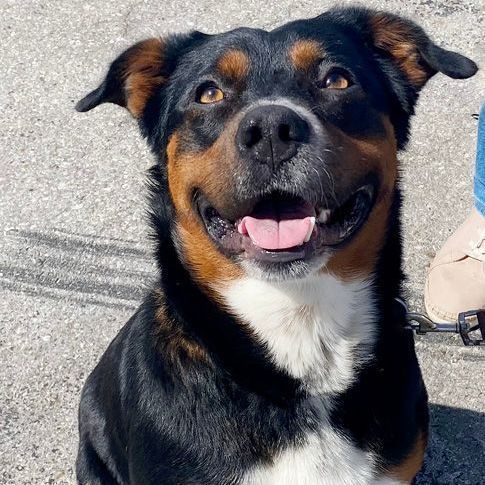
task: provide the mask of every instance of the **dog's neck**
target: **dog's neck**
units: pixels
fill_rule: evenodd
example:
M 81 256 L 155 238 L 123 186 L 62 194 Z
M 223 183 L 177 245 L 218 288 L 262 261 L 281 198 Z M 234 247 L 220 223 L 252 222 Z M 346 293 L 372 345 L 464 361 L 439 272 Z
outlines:
M 275 284 L 249 277 L 236 280 L 223 286 L 219 292 L 226 305 L 221 305 L 221 301 L 209 297 L 196 282 L 164 231 L 160 230 L 157 255 L 162 268 L 160 284 L 166 300 L 165 304 L 170 317 L 179 323 L 189 335 L 193 335 L 234 379 L 242 385 L 281 403 L 286 402 L 300 392 L 339 392 L 349 387 L 357 372 L 357 367 L 376 354 L 371 348 L 375 342 L 376 352 L 393 337 L 395 328 L 403 325 L 404 317 L 395 313 L 394 298 L 400 296 L 402 278 L 400 225 L 399 220 L 400 193 L 396 190 L 389 220 L 387 236 L 372 277 L 343 281 L 329 274 L 311 277 L 299 282 Z M 156 227 L 165 228 L 159 222 Z
M 313 393 L 339 393 L 348 388 L 354 378 L 356 369 L 371 356 L 378 317 L 375 304 L 373 281 L 369 279 L 357 279 L 346 282 L 330 274 L 319 274 L 300 280 L 281 283 L 272 283 L 249 277 L 234 281 L 220 291 L 228 307 L 243 324 L 247 324 L 254 335 L 268 350 L 268 356 L 276 366 L 303 383 L 306 390 Z

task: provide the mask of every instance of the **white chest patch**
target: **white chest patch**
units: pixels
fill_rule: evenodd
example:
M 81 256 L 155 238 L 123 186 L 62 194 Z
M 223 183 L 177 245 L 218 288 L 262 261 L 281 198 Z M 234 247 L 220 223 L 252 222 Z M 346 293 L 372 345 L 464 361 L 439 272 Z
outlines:
M 371 280 L 345 282 L 331 275 L 315 275 L 302 280 L 279 283 L 248 277 L 236 281 L 219 290 L 232 312 L 248 324 L 257 337 L 267 346 L 270 356 L 277 366 L 285 370 L 292 376 L 302 380 L 308 391 L 314 394 L 342 392 L 351 384 L 356 367 L 368 358 L 370 347 L 374 340 L 375 314 Z
M 241 482 L 245 485 L 402 485 L 402 483 L 391 478 L 377 477 L 373 458 L 371 453 L 365 453 L 358 449 L 337 433 L 329 429 L 318 436 L 312 436 L 306 444 L 296 449 L 288 449 L 277 458 L 272 465 L 258 467 L 250 471 Z
M 331 275 L 314 275 L 303 280 L 280 283 L 271 282 L 249 277 L 231 283 L 219 291 L 234 314 L 241 318 L 268 349 L 269 356 L 277 366 L 287 371 L 289 375 L 301 380 L 307 391 L 321 401 L 321 426 L 318 432 L 306 435 L 302 443 L 280 453 L 271 464 L 258 466 L 247 473 L 242 482 L 247 485 L 393 485 L 399 483 L 392 480 L 376 478 L 375 460 L 371 453 L 360 450 L 343 435 L 332 427 L 328 421 L 328 412 L 332 405 L 332 393 L 342 392 L 349 387 L 354 378 L 356 369 L 372 355 L 371 348 L 374 341 L 376 315 L 371 281 L 366 280 L 345 282 Z

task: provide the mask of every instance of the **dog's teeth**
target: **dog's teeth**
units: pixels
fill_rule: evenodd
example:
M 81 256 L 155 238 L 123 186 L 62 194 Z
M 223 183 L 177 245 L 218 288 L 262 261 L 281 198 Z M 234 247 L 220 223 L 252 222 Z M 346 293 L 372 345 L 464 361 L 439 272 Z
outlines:
M 331 214 L 331 210 L 329 209 L 322 209 L 319 214 L 318 217 L 318 221 L 319 223 L 324 224 L 329 220 Z
M 316 220 L 315 217 L 310 217 L 310 224 L 308 232 L 304 240 L 305 243 L 309 241 L 312 235 L 315 225 Z

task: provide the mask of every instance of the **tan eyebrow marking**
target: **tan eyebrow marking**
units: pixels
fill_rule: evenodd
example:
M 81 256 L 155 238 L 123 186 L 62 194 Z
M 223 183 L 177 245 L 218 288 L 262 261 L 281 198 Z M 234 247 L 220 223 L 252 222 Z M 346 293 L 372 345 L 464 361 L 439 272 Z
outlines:
M 295 68 L 301 70 L 307 70 L 320 59 L 323 57 L 324 53 L 323 47 L 315 40 L 298 40 L 289 48 L 289 57 Z
M 217 63 L 217 68 L 220 74 L 235 81 L 242 81 L 247 74 L 250 62 L 248 55 L 244 52 L 238 49 L 230 49 L 223 54 L 219 59 Z

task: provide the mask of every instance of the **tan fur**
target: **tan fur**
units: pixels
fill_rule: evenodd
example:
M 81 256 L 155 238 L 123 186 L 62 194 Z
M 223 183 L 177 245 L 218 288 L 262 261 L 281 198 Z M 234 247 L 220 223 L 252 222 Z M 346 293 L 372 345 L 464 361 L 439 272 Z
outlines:
M 159 343 L 163 346 L 165 355 L 172 360 L 175 361 L 182 359 L 185 363 L 188 359 L 195 362 L 208 361 L 208 357 L 205 350 L 194 340 L 184 332 L 179 323 L 175 322 L 166 315 L 164 301 L 164 297 L 161 291 L 157 290 L 156 296 L 158 307 L 155 315 L 159 325 L 158 330 Z
M 129 52 L 124 71 L 125 87 L 127 98 L 127 107 L 135 118 L 139 118 L 142 114 L 148 100 L 158 86 L 160 86 L 165 80 L 161 74 L 163 59 L 163 41 L 159 38 L 153 38 L 141 42 L 135 45 Z
M 245 78 L 248 72 L 250 61 L 248 55 L 243 51 L 236 49 L 230 49 L 223 54 L 219 59 L 217 63 L 217 69 L 221 75 L 235 82 L 240 82 Z
M 299 70 L 307 70 L 313 66 L 317 61 L 323 57 L 324 52 L 322 46 L 317 41 L 311 40 L 299 40 L 292 45 L 289 50 L 289 57 L 295 68 Z
M 377 47 L 390 53 L 394 58 L 398 66 L 404 71 L 411 83 L 418 87 L 423 86 L 429 78 L 429 74 L 419 62 L 420 54 L 416 45 L 413 41 L 413 34 L 407 24 L 399 19 L 390 17 L 382 12 L 374 15 L 371 21 L 371 26 L 374 36 L 374 42 Z
M 421 432 L 412 450 L 402 463 L 396 466 L 390 470 L 389 474 L 392 478 L 411 484 L 414 478 L 418 473 L 422 467 L 424 459 L 425 452 L 427 445 L 427 439 L 426 434 Z
M 335 253 L 324 270 L 337 275 L 344 279 L 349 279 L 367 277 L 374 271 L 377 259 L 383 247 L 388 221 L 388 217 L 392 201 L 392 196 L 397 177 L 397 150 L 393 127 L 388 119 L 383 120 L 386 131 L 386 136 L 382 138 L 368 139 L 354 139 L 333 127 L 332 131 L 338 131 L 338 143 L 345 148 L 344 152 L 349 159 L 345 162 L 346 171 L 343 176 L 357 180 L 365 174 L 372 171 L 379 173 L 381 180 L 381 186 L 374 206 L 368 219 L 353 240 L 345 247 Z
M 195 212 L 192 200 L 193 192 L 195 188 L 201 189 L 214 204 L 222 197 L 232 193 L 231 186 L 234 182 L 232 178 L 231 161 L 235 161 L 234 146 L 233 140 L 236 128 L 235 123 L 230 123 L 225 131 L 210 148 L 201 153 L 184 152 L 180 145 L 180 134 L 176 131 L 170 138 L 167 150 L 168 177 L 170 191 L 176 210 L 178 231 L 184 250 L 184 256 L 194 273 L 194 277 L 207 289 L 212 285 L 237 278 L 242 276 L 242 270 L 221 253 L 207 233 L 203 223 Z

